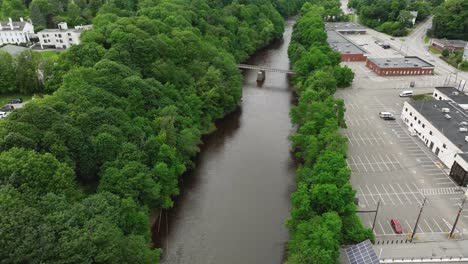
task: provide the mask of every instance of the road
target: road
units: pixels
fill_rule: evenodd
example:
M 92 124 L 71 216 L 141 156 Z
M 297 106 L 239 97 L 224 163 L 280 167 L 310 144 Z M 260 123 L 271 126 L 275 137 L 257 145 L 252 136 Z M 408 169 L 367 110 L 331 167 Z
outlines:
M 424 39 L 427 31 L 432 25 L 432 16 L 425 21 L 426 22 L 421 23 L 407 36 L 398 38 L 396 37 L 392 40 L 390 35 L 379 32 L 372 29 L 368 29 L 368 34 L 384 42 L 388 43 L 396 50 L 401 50 L 403 55 L 412 56 L 417 56 L 428 61 L 435 66 L 435 73 L 439 75 L 444 76 L 458 72 L 457 80 L 468 80 L 468 73 L 466 72 L 459 71 L 438 57 L 438 55 L 430 53 L 427 48 L 428 44 L 424 43 Z M 455 76 L 451 77 L 454 81 Z

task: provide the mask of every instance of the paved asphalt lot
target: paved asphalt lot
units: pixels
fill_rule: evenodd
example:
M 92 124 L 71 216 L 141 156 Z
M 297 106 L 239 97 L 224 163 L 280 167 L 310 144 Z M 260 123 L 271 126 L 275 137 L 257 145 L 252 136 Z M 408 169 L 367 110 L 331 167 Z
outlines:
M 359 199 L 359 210 L 374 210 L 379 199 L 381 204 L 375 228 L 376 239 L 377 243 L 393 243 L 405 241 L 409 233 L 413 231 L 418 212 L 424 197 L 428 199 L 420 221 L 417 233 L 417 239 L 421 241 L 436 240 L 445 240 L 454 222 L 463 193 L 458 187 L 447 175 L 448 171 L 417 137 L 410 136 L 405 124 L 398 118 L 405 99 L 398 97 L 400 89 L 381 89 L 374 87 L 367 89 L 347 89 L 338 91 L 337 96 L 344 99 L 347 108 L 346 117 L 348 128 L 342 130 L 349 140 L 348 163 L 352 171 L 352 183 L 357 192 Z M 465 209 L 456 230 L 459 239 L 463 231 L 468 234 L 468 210 Z M 403 229 L 403 234 L 395 234 L 389 222 L 392 218 L 398 219 Z M 382 111 L 390 111 L 395 113 L 397 120 L 387 121 L 380 119 L 378 113 Z M 361 219 L 366 226 L 371 227 L 374 214 L 366 213 L 360 213 Z M 430 92 L 432 89 L 419 89 L 414 92 Z
M 407 127 L 399 118 L 404 101 L 411 99 L 398 97 L 400 91 L 412 89 L 416 93 L 431 93 L 436 85 L 444 85 L 444 76 L 379 76 L 366 67 L 364 62 L 348 62 L 342 63 L 353 69 L 355 77 L 352 87 L 337 92 L 337 96 L 345 100 L 347 128 L 342 130 L 348 139 L 348 164 L 352 171 L 351 181 L 359 199 L 359 210 L 375 210 L 379 199 L 381 204 L 374 231 L 376 236 L 376 244 L 407 243 L 408 234 L 412 232 L 423 200 L 427 199 L 417 230 L 417 241 L 447 241 L 448 233 L 452 227 L 464 192 L 446 175 L 450 172 L 427 147 L 416 137 L 410 136 Z M 350 37 L 358 44 L 366 43 L 365 47 L 369 52 L 369 57 L 395 56 L 392 49 L 385 50 L 373 42 L 373 37 L 366 35 L 358 35 Z M 461 238 L 464 232 L 468 237 L 468 209 L 465 209 L 456 229 L 457 238 Z M 372 227 L 374 213 L 359 213 L 365 226 Z M 403 234 L 395 234 L 390 224 L 391 218 L 396 218 L 402 226 Z M 385 121 L 378 116 L 380 111 L 389 111 L 395 114 L 397 120 Z M 411 81 L 415 81 L 416 85 L 413 89 L 408 86 Z

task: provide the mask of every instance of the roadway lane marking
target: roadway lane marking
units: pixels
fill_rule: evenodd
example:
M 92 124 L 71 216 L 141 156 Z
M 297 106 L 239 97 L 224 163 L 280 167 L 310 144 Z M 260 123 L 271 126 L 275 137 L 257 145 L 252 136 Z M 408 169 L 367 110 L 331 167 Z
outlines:
M 361 163 L 361 164 L 364 168 L 366 173 L 367 171 L 368 173 L 368 171 L 365 165 L 362 164 L 364 164 L 361 158 L 359 157 L 361 156 L 357 156 L 357 157 Z
M 368 163 L 372 169 L 372 172 L 374 172 L 374 167 L 370 161 L 367 157 L 368 156 L 364 156 Z
M 419 190 L 417 188 L 417 190 L 413 192 L 408 184 L 406 184 L 407 188 L 408 188 L 415 199 L 417 203 L 420 203 L 420 199 L 415 195 L 415 193 L 419 193 L 420 194 Z
M 384 204 L 385 206 L 385 203 L 382 195 L 379 191 L 379 190 L 375 184 L 374 183 L 374 188 L 375 188 L 380 197 L 380 198 Z
M 400 202 L 401 204 L 405 204 L 403 202 L 397 194 L 396 196 Z M 391 189 L 392 189 L 395 194 L 396 192 L 396 191 L 391 184 L 389 184 Z

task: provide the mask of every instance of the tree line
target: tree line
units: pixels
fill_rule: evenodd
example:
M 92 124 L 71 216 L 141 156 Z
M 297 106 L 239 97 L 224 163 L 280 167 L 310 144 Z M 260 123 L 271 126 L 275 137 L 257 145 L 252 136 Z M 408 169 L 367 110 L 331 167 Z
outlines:
M 437 38 L 457 39 L 468 40 L 468 2 L 463 0 L 446 0 L 441 5 L 434 9 L 434 17 L 432 25 L 432 28 L 428 31 L 428 35 Z
M 428 1 L 422 0 L 353 0 L 349 0 L 348 7 L 355 9 L 361 23 L 376 30 L 395 36 L 403 36 L 407 35 L 408 31 L 407 29 L 413 26 L 412 22 L 413 18 L 418 22 L 422 21 L 428 17 L 431 13 L 433 8 L 445 1 L 441 0 L 432 0 Z M 418 13 L 415 18 L 409 11 L 417 11 Z
M 0 122 L 0 235 L 0 263 L 158 263 L 160 251 L 151 246 L 149 215 L 155 209 L 173 207 L 173 197 L 179 193 L 178 176 L 194 166 L 192 158 L 198 153 L 202 135 L 215 130 L 214 122 L 237 108 L 241 97 L 241 74 L 235 65 L 275 38 L 281 37 L 284 26 L 283 16 L 293 13 L 305 0 L 285 1 L 261 0 L 257 1 L 173 0 L 141 0 L 135 13 L 132 8 L 120 6 L 111 1 L 102 6 L 93 20 L 94 30 L 82 34 L 82 44 L 74 46 L 60 54 L 44 87 L 53 94 L 29 103 L 12 113 Z
M 364 227 L 356 213 L 354 201 L 356 193 L 349 182 L 351 172 L 346 162 L 347 140 L 340 134 L 339 129 L 346 127 L 344 117 L 345 108 L 343 100 L 334 98 L 333 95 L 338 87 L 350 86 L 355 74 L 347 67 L 340 67 L 341 55 L 329 47 L 320 6 L 307 3 L 301 8 L 301 15 L 294 27 L 291 43 L 288 50 L 289 56 L 296 74 L 294 80 L 299 103 L 291 109 L 290 115 L 293 124 L 297 126 L 297 131 L 290 137 L 295 154 L 300 163 L 296 173 L 297 190 L 291 195 L 292 207 L 287 225 L 291 236 L 287 249 L 288 255 L 287 264 L 339 263 L 339 244 L 360 242 L 366 239 L 374 239 L 372 231 Z
M 45 84 L 52 76 L 55 60 L 53 57 L 49 58 L 44 58 L 38 53 L 27 49 L 13 57 L 7 52 L 0 50 L 0 94 L 10 94 L 14 93 L 25 94 L 31 94 L 44 92 Z

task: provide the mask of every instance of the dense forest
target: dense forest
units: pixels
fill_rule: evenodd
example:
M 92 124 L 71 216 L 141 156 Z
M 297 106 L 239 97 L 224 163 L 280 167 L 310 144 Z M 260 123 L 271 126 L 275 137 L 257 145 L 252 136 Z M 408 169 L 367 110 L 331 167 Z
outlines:
M 296 156 L 300 162 L 296 175 L 297 190 L 293 193 L 291 199 L 292 205 L 291 216 L 287 223 L 291 237 L 288 246 L 287 264 L 339 263 L 339 252 L 340 244 L 358 242 L 368 239 L 374 240 L 372 231 L 364 227 L 356 213 L 356 207 L 354 203 L 355 192 L 349 182 L 351 173 L 346 161 L 347 146 L 346 139 L 339 133 L 339 128 L 345 127 L 344 113 L 345 107 L 342 99 L 335 99 L 333 95 L 338 87 L 350 86 L 355 74 L 347 67 L 340 67 L 341 55 L 330 48 L 327 43 L 321 7 L 307 3 L 301 8 L 301 15 L 294 28 L 291 44 L 288 51 L 294 69 L 297 74 L 294 81 L 297 88 L 298 102 L 291 110 L 290 115 L 293 124 L 297 126 L 297 132 L 290 136 Z
M 407 34 L 407 29 L 413 27 L 412 20 L 414 17 L 410 14 L 410 11 L 418 11 L 416 22 L 422 21 L 428 17 L 432 12 L 432 8 L 437 6 L 443 2 L 443 0 L 392 0 L 350 0 L 348 4 L 349 7 L 355 9 L 361 23 L 377 30 L 395 36 L 403 36 Z
M 468 1 L 464 0 L 447 0 L 442 4 L 434 10 L 434 17 L 432 27 L 428 33 L 429 35 L 437 38 L 458 39 L 468 40 Z
M 142 0 L 137 3 L 115 0 L 89 9 L 97 14 L 92 20 L 94 30 L 82 34 L 82 45 L 74 46 L 60 55 L 45 83 L 45 87 L 51 94 L 27 104 L 24 108 L 16 110 L 0 122 L 0 249 L 0 263 L 158 263 L 160 251 L 151 246 L 149 215 L 152 210 L 174 206 L 172 198 L 179 193 L 178 177 L 193 166 L 191 159 L 198 153 L 202 135 L 215 130 L 213 123 L 237 107 L 241 98 L 241 75 L 235 64 L 283 34 L 283 16 L 293 14 L 306 0 L 236 0 Z M 25 6 L 23 16 L 35 1 L 1 0 L 3 16 L 11 16 L 17 8 Z M 59 1 L 57 5 L 67 12 L 68 1 Z M 43 1 L 52 5 L 56 1 Z M 88 6 L 95 1 L 85 1 Z M 87 19 L 83 13 L 80 18 Z

